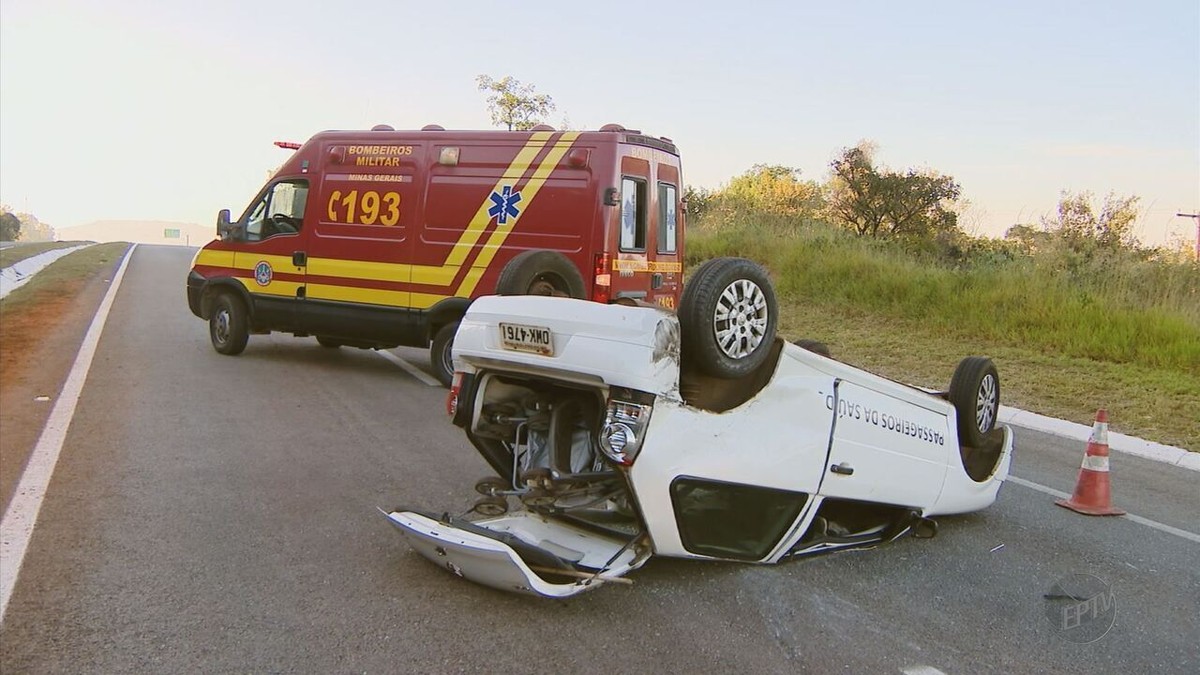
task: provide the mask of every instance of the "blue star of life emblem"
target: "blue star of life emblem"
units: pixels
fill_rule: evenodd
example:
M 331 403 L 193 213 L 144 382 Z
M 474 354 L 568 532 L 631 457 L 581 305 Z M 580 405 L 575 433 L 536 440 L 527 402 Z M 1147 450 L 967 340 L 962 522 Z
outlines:
M 254 274 L 256 283 L 262 286 L 266 286 L 271 282 L 273 274 L 270 264 L 265 261 L 261 261 L 255 266 Z
M 513 192 L 512 186 L 505 185 L 500 192 L 493 191 L 490 196 L 493 206 L 489 207 L 488 214 L 491 217 L 497 217 L 498 224 L 506 224 L 509 218 L 516 219 L 520 213 L 520 209 L 516 206 L 522 198 L 519 192 Z

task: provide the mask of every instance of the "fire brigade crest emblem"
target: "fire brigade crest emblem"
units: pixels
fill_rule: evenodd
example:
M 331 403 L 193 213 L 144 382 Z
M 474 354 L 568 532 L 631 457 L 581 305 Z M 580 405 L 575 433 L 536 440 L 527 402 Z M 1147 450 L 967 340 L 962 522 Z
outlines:
M 273 271 L 269 263 L 265 261 L 260 261 L 256 266 L 254 272 L 254 277 L 257 284 L 261 286 L 266 286 L 270 284 L 273 276 Z

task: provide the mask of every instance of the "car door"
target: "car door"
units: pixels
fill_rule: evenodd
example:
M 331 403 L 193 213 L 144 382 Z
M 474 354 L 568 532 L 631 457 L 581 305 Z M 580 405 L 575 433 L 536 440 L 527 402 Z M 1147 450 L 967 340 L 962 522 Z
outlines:
M 953 437 L 948 430 L 948 417 L 933 398 L 915 390 L 908 392 L 898 384 L 893 394 L 844 379 L 834 381 L 833 393 L 826 397 L 826 407 L 835 412 L 830 451 L 820 489 L 822 495 L 877 503 L 924 508 L 936 502 L 945 479 L 949 453 L 958 449 L 947 446 Z
M 305 294 L 306 277 L 305 242 L 309 235 L 304 218 L 309 182 L 306 178 L 281 178 L 268 184 L 256 200 L 244 213 L 238 224 L 240 243 L 235 254 L 234 263 L 252 300 L 255 324 L 276 330 L 295 330 L 300 324 L 299 305 Z

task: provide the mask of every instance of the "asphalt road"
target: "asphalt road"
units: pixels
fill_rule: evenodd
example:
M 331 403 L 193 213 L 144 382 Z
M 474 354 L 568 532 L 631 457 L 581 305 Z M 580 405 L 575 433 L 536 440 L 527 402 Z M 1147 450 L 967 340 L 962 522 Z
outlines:
M 942 519 L 938 537 L 771 566 L 652 560 L 629 587 L 608 586 L 566 601 L 537 600 L 500 593 L 462 581 L 412 553 L 375 508 L 400 504 L 461 511 L 473 501 L 473 482 L 489 470 L 442 413 L 444 390 L 426 385 L 370 351 L 322 349 L 313 339 L 255 335 L 242 357 L 218 356 L 209 345 L 205 325 L 185 307 L 183 282 L 193 251 L 182 248 L 138 246 L 109 318 L 0 633 L 0 671 L 7 673 L 265 672 L 374 673 L 421 672 L 902 672 L 922 665 L 946 672 L 1200 672 L 1200 544 L 1126 519 L 1084 518 L 1053 505 L 1053 496 L 1010 482 L 995 506 L 979 514 Z M 1112 475 L 1117 503 L 1133 513 L 1183 530 L 1200 531 L 1200 474 L 1114 454 Z M 1050 621 L 1065 600 L 1043 596 L 1076 573 L 1091 575 L 1111 587 L 1116 622 L 1088 645 Z M 1065 492 L 1071 492 L 1083 450 L 1079 443 L 1019 429 L 1013 475 Z M 427 370 L 426 352 L 401 349 L 396 354 Z

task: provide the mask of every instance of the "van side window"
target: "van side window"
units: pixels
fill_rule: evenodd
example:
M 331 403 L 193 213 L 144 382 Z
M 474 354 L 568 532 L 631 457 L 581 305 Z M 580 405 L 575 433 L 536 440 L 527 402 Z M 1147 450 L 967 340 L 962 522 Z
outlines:
M 246 240 L 257 241 L 284 234 L 293 234 L 301 231 L 308 192 L 308 180 L 292 180 L 275 183 L 247 213 L 245 229 Z
M 622 200 L 620 246 L 620 250 L 629 250 L 644 251 L 646 247 L 647 212 L 647 186 L 644 180 L 626 177 L 622 181 Z
M 673 185 L 659 182 L 658 187 L 659 217 L 657 249 L 659 253 L 673 254 L 677 253 L 677 188 Z

